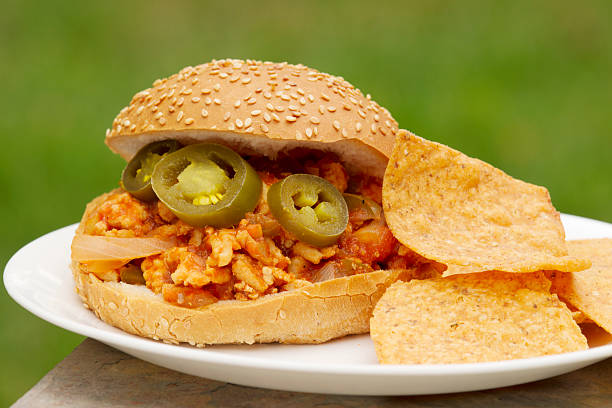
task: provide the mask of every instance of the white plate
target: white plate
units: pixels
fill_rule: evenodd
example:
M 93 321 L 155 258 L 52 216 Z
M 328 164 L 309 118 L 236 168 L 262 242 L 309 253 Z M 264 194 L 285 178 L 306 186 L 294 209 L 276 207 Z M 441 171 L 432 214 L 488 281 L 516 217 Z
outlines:
M 612 338 L 597 330 L 590 338 L 592 347 L 585 351 L 527 359 L 499 362 L 455 365 L 414 365 L 392 366 L 378 365 L 372 342 L 367 335 L 351 336 L 319 345 L 287 345 L 215 346 L 202 349 L 184 345 L 178 346 L 166 344 L 125 333 L 98 320 L 90 311 L 85 309 L 75 293 L 69 265 L 69 246 L 75 229 L 75 225 L 54 231 L 31 242 L 16 253 L 7 264 L 4 274 L 4 284 L 9 294 L 22 306 L 39 317 L 65 329 L 93 338 L 134 356 L 161 366 L 190 374 L 242 385 L 293 391 L 361 395 L 412 395 L 479 390 L 528 382 L 550 377 L 581 368 L 612 356 Z M 569 239 L 612 237 L 612 224 L 563 214 L 563 220 Z

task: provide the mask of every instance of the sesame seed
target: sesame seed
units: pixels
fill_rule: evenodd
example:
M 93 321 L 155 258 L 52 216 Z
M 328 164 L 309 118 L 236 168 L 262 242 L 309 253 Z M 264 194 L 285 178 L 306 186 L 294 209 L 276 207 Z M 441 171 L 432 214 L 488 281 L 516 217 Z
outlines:
M 268 123 L 271 121 L 271 117 L 266 111 L 263 116 L 264 120 Z
M 250 126 L 246 128 L 245 131 L 245 132 L 249 133 L 253 133 L 253 126 Z
M 154 119 L 155 117 L 156 119 L 164 115 L 163 114 L 160 110 L 159 112 L 158 112 L 154 115 Z
M 235 126 L 234 123 L 231 123 L 228 127 L 228 128 L 230 131 L 234 131 L 235 130 Z
M 208 74 L 212 75 L 216 75 L 219 74 L 220 71 L 218 70 L 213 70 Z M 225 73 L 224 75 L 226 75 Z
M 280 98 L 285 101 L 289 101 L 291 100 L 289 96 L 285 94 L 281 94 Z
M 248 128 L 252 123 L 252 119 L 249 117 L 247 118 L 246 118 L 244 122 L 244 126 Z
M 243 78 L 241 82 L 244 84 L 247 84 L 251 82 L 251 78 L 249 77 L 245 77 L 247 78 Z
M 321 96 L 322 99 L 326 101 L 330 101 L 330 97 L 324 93 L 322 93 Z
M 132 124 L 130 128 L 131 131 L 134 132 L 136 128 L 136 124 Z
M 271 103 L 267 103 L 269 104 L 266 104 L 266 108 L 271 111 L 274 111 L 274 107 Z
M 196 103 L 200 102 L 201 98 L 196 96 L 197 97 L 194 97 L 191 99 L 192 103 Z
M 249 105 L 251 105 L 256 103 L 256 99 L 253 97 L 251 98 L 247 101 L 248 106 Z
M 192 80 L 192 85 L 194 85 L 194 86 L 198 84 L 199 82 L 199 77 L 198 79 L 197 77 Z
M 185 124 L 188 125 L 190 125 L 194 123 L 194 119 L 190 117 L 191 118 L 186 118 L 185 120 Z
M 267 91 L 263 93 L 264 98 L 269 99 L 273 96 L 272 95 L 269 91 Z
M 179 112 L 176 119 L 177 122 L 180 122 L 184 115 L 184 112 L 183 111 L 179 111 Z
M 202 90 L 201 88 L 201 94 L 207 94 L 211 93 L 211 90 L 207 88 L 203 88 Z
M 314 128 L 313 132 L 315 136 L 318 136 L 318 127 L 314 127 Z
M 117 132 L 121 132 L 122 126 L 121 125 L 117 125 Z
M 359 122 L 357 122 L 355 126 L 357 132 L 360 132 L 362 128 L 362 124 Z
M 320 121 L 317 117 L 313 116 L 310 118 L 310 122 L 314 124 L 319 124 L 320 122 Z
M 279 116 L 274 113 L 272 115 L 273 120 L 277 122 L 280 122 L 280 120 Z
M 208 111 L 206 109 L 202 109 L 201 112 L 201 116 L 205 118 L 208 117 Z
M 269 130 L 268 126 L 263 123 L 261 123 L 260 126 L 261 130 L 265 133 L 267 133 Z
M 160 119 L 158 120 L 160 125 L 163 126 L 165 125 L 167 121 L 166 120 L 164 117 L 160 117 L 162 118 L 158 118 Z
M 366 118 L 366 114 L 363 110 L 359 109 L 358 108 L 358 112 L 359 116 L 360 116 L 365 119 Z
M 153 106 L 151 109 L 152 112 L 156 112 L 158 110 L 158 106 Z
M 310 128 L 306 128 L 305 132 L 307 137 L 309 138 L 312 137 L 312 133 L 313 133 L 311 128 L 309 127 Z
M 186 89 L 181 92 L 181 94 L 186 95 L 190 95 L 192 93 L 192 89 L 188 88 L 190 89 Z
M 205 102 L 206 105 L 210 105 L 212 102 L 212 98 L 208 97 L 206 97 Z
M 178 97 L 173 97 L 171 101 L 170 102 L 171 105 L 175 105 L 178 99 L 176 98 Z
M 219 98 L 215 98 L 214 101 L 214 102 L 216 105 L 220 105 L 221 103 L 220 99 Z
M 298 119 L 294 116 L 293 116 L 289 115 L 291 116 L 286 116 L 286 118 L 287 122 L 294 122 Z
M 336 107 L 334 106 L 328 106 L 327 109 L 329 112 L 334 112 L 336 111 Z
M 299 100 L 299 102 L 301 105 L 305 105 L 306 103 L 306 99 L 303 97 L 302 96 Z
M 228 76 L 228 74 L 224 72 L 223 71 L 220 75 L 219 73 L 219 77 L 223 79 L 227 78 Z
M 297 93 L 303 96 L 305 95 L 305 93 L 303 89 L 299 88 L 297 89 Z
M 137 109 L 136 114 L 139 115 L 140 115 L 144 109 L 144 106 L 141 106 Z
M 169 91 L 168 96 L 169 98 L 173 96 L 175 92 L 175 88 L 172 88 L 170 92 Z
M 290 95 L 290 97 L 296 100 L 299 98 L 298 94 L 294 92 L 291 92 Z
M 235 124 L 236 122 L 236 127 L 240 129 L 243 127 L 243 123 L 242 120 L 238 119 L 236 119 Z
M 315 98 L 312 94 L 308 94 L 307 97 L 310 102 L 314 102 Z
M 255 91 L 255 93 L 260 93 L 264 90 L 261 88 L 257 88 Z
M 322 114 L 322 116 L 325 112 L 325 108 L 322 104 L 321 106 L 320 104 L 319 109 L 320 114 Z
M 176 108 L 175 110 L 174 106 L 169 106 L 168 109 L 170 113 L 171 113 L 175 112 Z
M 381 117 L 377 114 L 374 115 L 374 119 L 377 123 L 378 122 L 380 118 Z
M 275 110 L 278 112 L 283 112 L 285 109 L 285 107 L 279 105 L 275 107 Z
M 230 118 L 231 114 L 229 111 L 227 112 L 226 112 L 223 118 L 224 121 L 226 121 Z
M 238 100 L 234 103 L 234 107 L 237 108 L 240 106 L 241 102 L 242 101 Z
M 233 83 L 239 80 L 240 78 L 240 76 L 239 75 L 235 75 L 233 76 L 228 80 L 232 83 Z
M 340 130 L 340 126 L 341 128 L 339 121 L 335 120 L 333 123 L 333 127 L 337 130 L 336 131 Z
M 184 101 L 184 97 L 180 97 L 177 102 L 177 106 L 180 107 L 183 105 Z
M 291 87 L 288 83 L 286 86 L 285 84 L 284 90 L 290 90 L 291 88 Z
M 348 138 L 348 133 L 346 129 L 347 128 L 343 128 L 341 131 L 342 136 L 346 138 L 347 136 Z
M 376 133 L 377 129 L 377 128 L 376 124 L 373 123 L 370 128 L 372 133 Z
M 366 97 L 368 100 L 371 100 L 371 95 L 369 94 L 367 94 Z
M 244 101 L 248 101 L 252 96 L 252 93 L 250 93 L 246 95 L 243 99 Z
M 357 100 L 353 97 L 349 97 L 350 102 L 354 103 L 352 104 L 357 104 Z
M 380 128 L 379 126 L 379 132 L 384 136 L 386 136 L 387 133 L 385 129 L 381 126 Z
M 259 109 L 251 111 L 251 115 L 254 116 L 259 116 L 257 115 L 261 114 L 261 110 L 257 110 Z
M 291 105 L 289 105 L 288 108 L 289 110 L 294 111 L 299 111 L 299 108 L 295 106 Z
M 343 108 L 348 111 L 351 111 L 352 108 L 348 105 L 347 104 L 343 104 Z
M 110 129 L 107 128 L 106 131 L 106 135 L 107 137 L 110 133 Z
M 220 87 L 221 88 L 219 83 L 215 84 L 213 87 L 214 91 L 218 91 L 216 92 L 220 91 Z

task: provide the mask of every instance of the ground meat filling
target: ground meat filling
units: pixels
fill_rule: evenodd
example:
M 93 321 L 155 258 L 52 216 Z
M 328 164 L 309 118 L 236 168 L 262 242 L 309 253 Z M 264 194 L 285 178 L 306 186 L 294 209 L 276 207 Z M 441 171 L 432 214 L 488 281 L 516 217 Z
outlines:
M 263 192 L 257 207 L 233 228 L 193 227 L 180 220 L 160 201 L 142 202 L 123 190 L 110 195 L 85 221 L 85 234 L 121 237 L 146 237 L 177 238 L 177 246 L 159 254 L 136 260 L 131 263 L 140 266 L 147 288 L 161 295 L 168 302 L 190 308 L 201 307 L 220 300 L 252 300 L 265 295 L 298 288 L 319 281 L 391 267 L 411 268 L 422 260 L 396 241 L 383 219 L 368 220 L 360 209 L 351 211 L 347 228 L 335 245 L 323 248 L 317 248 L 299 241 L 282 227 L 271 214 L 266 201 L 267 190 L 275 182 L 293 173 L 309 173 L 325 178 L 341 191 L 359 194 L 381 203 L 382 180 L 368 176 L 349 176 L 343 165 L 334 156 L 325 155 L 321 157 L 287 161 L 271 161 L 264 158 L 254 158 L 249 160 L 263 181 Z M 297 169 L 298 163 L 303 163 L 303 167 Z

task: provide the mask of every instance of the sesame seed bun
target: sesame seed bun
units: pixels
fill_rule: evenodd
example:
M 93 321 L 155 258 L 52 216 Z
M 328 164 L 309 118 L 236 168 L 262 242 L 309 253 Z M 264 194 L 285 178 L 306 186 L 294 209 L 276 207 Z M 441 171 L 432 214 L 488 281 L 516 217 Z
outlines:
M 368 333 L 369 322 L 374 306 L 389 285 L 397 279 L 400 270 L 379 271 L 330 280 L 299 289 L 266 296 L 251 301 L 227 300 L 197 309 L 183 308 L 164 302 L 160 295 L 156 295 L 144 287 L 117 282 L 104 282 L 80 269 L 77 263 L 73 261 L 72 266 L 77 292 L 86 306 L 102 320 L 129 333 L 177 344 L 181 342 L 199 346 L 214 344 L 243 343 L 249 344 L 274 342 L 299 344 L 308 343 L 319 343 L 351 334 Z
M 275 158 L 279 152 L 299 147 L 307 147 L 336 153 L 351 173 L 367 173 L 382 177 L 399 127 L 390 113 L 342 78 L 323 73 L 302 65 L 240 60 L 220 60 L 193 67 L 187 67 L 171 77 L 155 81 L 152 88 L 137 93 L 127 107 L 123 108 L 107 132 L 106 143 L 112 150 L 128 160 L 143 146 L 154 141 L 172 138 L 186 144 L 210 141 L 225 143 L 241 154 L 256 154 Z

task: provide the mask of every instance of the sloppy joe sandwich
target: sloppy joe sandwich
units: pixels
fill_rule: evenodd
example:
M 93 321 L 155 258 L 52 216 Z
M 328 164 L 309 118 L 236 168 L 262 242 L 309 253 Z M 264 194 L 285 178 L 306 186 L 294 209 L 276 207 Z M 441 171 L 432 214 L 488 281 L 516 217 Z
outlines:
M 103 320 L 130 333 L 174 343 L 187 342 L 194 345 L 267 342 L 316 343 L 351 334 L 369 332 L 369 319 L 377 301 L 395 280 L 424 280 L 386 294 L 384 310 L 393 311 L 393 302 L 415 289 L 437 292 L 428 299 L 442 303 L 458 289 L 444 290 L 451 281 L 470 286 L 472 278 L 447 280 L 441 276 L 498 270 L 510 273 L 529 273 L 548 268 L 571 273 L 589 267 L 589 262 L 569 255 L 560 218 L 544 188 L 521 182 L 486 164 L 400 129 L 390 113 L 341 78 L 298 65 L 252 61 L 224 60 L 187 68 L 141 92 L 119 113 L 106 135 L 106 145 L 127 160 L 117 189 L 96 198 L 88 205 L 73 240 L 71 257 L 76 289 L 86 305 Z M 544 287 L 532 296 L 560 313 L 562 323 L 573 315 Z M 387 328 L 402 316 L 378 314 L 376 344 L 386 344 Z M 529 278 L 509 277 L 510 288 L 521 287 Z M 401 310 L 419 310 L 420 305 L 412 303 Z M 533 318 L 546 320 L 545 313 Z M 496 303 L 497 291 L 489 300 Z M 511 309 L 522 314 L 523 307 Z
M 72 244 L 72 264 L 77 291 L 87 306 L 108 323 L 135 334 L 174 343 L 185 342 L 196 344 L 273 342 L 315 343 L 350 334 L 368 332 L 372 308 L 384 291 L 407 267 L 424 276 L 439 276 L 440 266 L 428 261 L 398 243 L 387 226 L 381 207 L 383 174 L 399 127 L 388 111 L 342 79 L 296 64 L 225 60 L 187 68 L 135 95 L 129 105 L 120 111 L 106 135 L 106 144 L 129 162 L 121 175 L 121 187 L 97 198 L 88 205 Z

